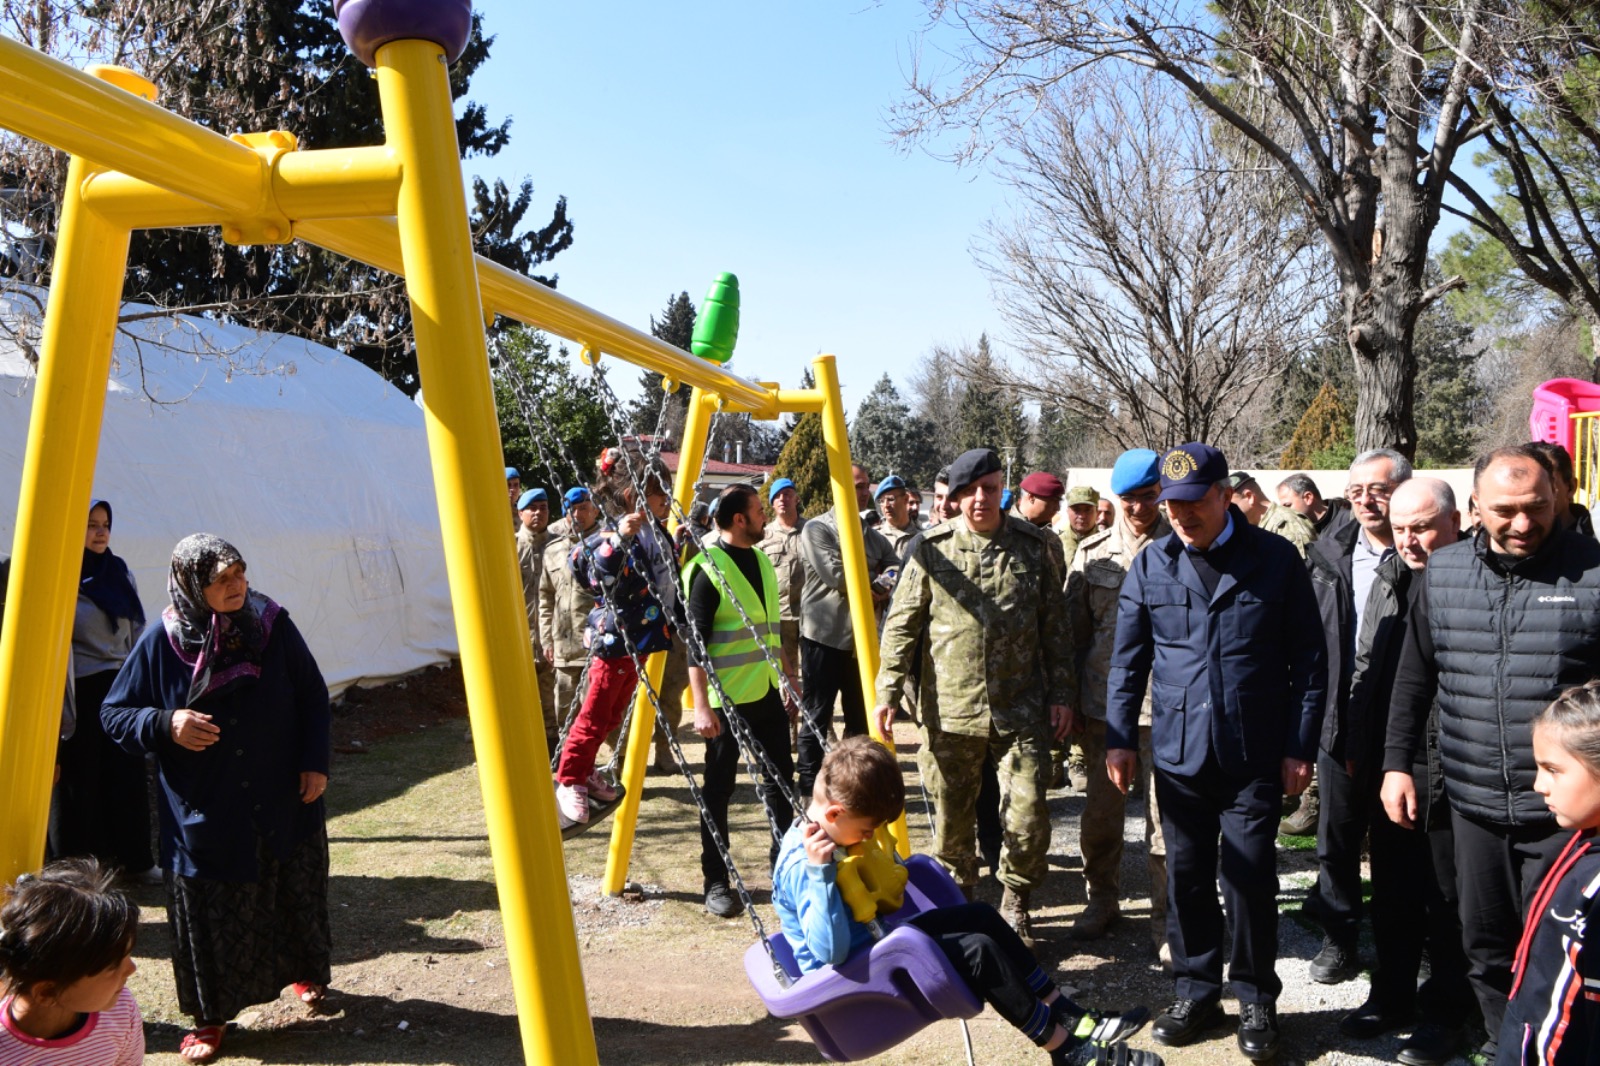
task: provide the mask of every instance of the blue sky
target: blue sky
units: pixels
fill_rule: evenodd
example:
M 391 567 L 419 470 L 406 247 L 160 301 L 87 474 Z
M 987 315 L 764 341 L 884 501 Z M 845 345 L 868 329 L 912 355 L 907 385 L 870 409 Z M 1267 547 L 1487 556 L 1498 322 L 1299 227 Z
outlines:
M 738 274 L 742 292 L 741 331 L 733 371 L 795 385 L 806 362 L 820 350 L 838 354 L 847 401 L 853 407 L 885 370 L 900 383 L 920 356 L 936 343 L 961 343 L 1003 329 L 968 245 L 1004 198 L 996 179 L 891 145 L 883 113 L 901 96 L 923 10 L 918 4 L 851 5 L 829 2 L 551 4 L 490 0 L 477 5 L 497 42 L 473 82 L 472 97 L 513 120 L 511 145 L 494 160 L 467 160 L 468 172 L 534 181 L 536 198 L 528 220 L 541 225 L 556 194 L 566 194 L 575 227 L 574 246 L 554 261 L 561 291 L 642 329 L 676 292 L 687 290 L 697 305 L 718 271 Z M 632 387 L 635 374 L 613 374 L 614 382 Z
M 796 384 L 806 362 L 820 350 L 838 355 L 846 401 L 852 410 L 883 371 L 902 386 L 917 361 L 934 345 L 972 342 L 985 330 L 1004 355 L 1005 330 L 970 249 L 987 221 L 1008 211 L 1003 183 L 982 169 L 964 169 L 890 142 L 885 113 L 902 96 L 926 10 L 913 0 L 836 0 L 598 4 L 479 0 L 487 29 L 497 37 L 490 59 L 474 78 L 471 95 L 495 117 L 513 117 L 511 145 L 494 160 L 467 160 L 467 172 L 536 184 L 529 224 L 543 224 L 556 195 L 567 195 L 575 244 L 554 261 L 562 292 L 642 329 L 674 293 L 687 290 L 697 305 L 718 271 L 731 270 L 741 278 L 743 320 L 733 370 L 745 376 Z M 611 375 L 623 395 L 634 394 L 636 373 Z M 1448 214 L 1442 221 L 1435 247 L 1460 224 Z

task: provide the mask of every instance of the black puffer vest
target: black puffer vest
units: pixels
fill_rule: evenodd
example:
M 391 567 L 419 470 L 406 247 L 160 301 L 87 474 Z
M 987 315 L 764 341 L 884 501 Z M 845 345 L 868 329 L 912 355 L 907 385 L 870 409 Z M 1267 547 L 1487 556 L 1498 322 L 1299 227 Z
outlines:
M 1466 816 L 1497 825 L 1554 825 L 1543 799 L 1532 790 L 1536 770 L 1531 745 L 1531 722 L 1562 690 L 1600 675 L 1600 541 L 1570 533 L 1554 534 L 1537 553 L 1505 569 L 1491 554 L 1482 531 L 1471 540 L 1441 549 L 1430 558 L 1426 571 L 1429 622 L 1437 669 L 1441 757 L 1452 807 Z

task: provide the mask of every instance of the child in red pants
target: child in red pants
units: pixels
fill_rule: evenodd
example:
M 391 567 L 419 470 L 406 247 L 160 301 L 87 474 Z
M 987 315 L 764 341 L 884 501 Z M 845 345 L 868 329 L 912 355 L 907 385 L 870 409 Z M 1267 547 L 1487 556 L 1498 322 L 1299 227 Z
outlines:
M 578 583 L 596 597 L 596 606 L 588 616 L 584 637 L 591 654 L 585 698 L 566 736 L 556 774 L 556 801 L 562 829 L 588 821 L 590 796 L 602 803 L 616 799 L 616 791 L 595 772 L 596 753 L 605 737 L 621 723 L 639 680 L 633 657 L 670 649 L 672 632 L 668 612 L 662 606 L 650 578 L 655 555 L 673 552 L 670 543 L 658 545 L 659 531 L 640 511 L 628 510 L 611 529 L 597 531 L 572 550 L 568 562 Z M 571 488 L 563 499 L 563 511 L 592 496 L 587 488 Z M 613 487 L 607 494 L 631 508 L 634 502 L 632 490 Z

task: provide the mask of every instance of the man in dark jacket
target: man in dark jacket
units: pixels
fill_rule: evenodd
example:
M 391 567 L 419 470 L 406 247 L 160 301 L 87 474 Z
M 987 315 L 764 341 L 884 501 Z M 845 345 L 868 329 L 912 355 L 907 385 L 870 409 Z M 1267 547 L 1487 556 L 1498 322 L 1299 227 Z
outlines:
M 1361 913 L 1361 858 L 1377 790 L 1376 778 L 1358 779 L 1347 772 L 1348 709 L 1357 645 L 1364 635 L 1362 620 L 1379 565 L 1395 554 L 1389 514 L 1390 495 L 1412 475 L 1411 464 L 1400 453 L 1383 448 L 1358 455 L 1349 468 L 1346 494 L 1357 520 L 1309 546 L 1308 564 L 1327 643 L 1329 684 L 1315 772 L 1321 797 L 1316 839 L 1320 876 L 1306 908 L 1325 928 L 1325 945 L 1309 966 L 1312 979 L 1334 985 L 1359 975 L 1357 942 Z
M 1161 495 L 1174 531 L 1134 557 L 1122 588 L 1107 688 L 1107 772 L 1125 793 L 1137 764 L 1138 724 L 1147 684 L 1151 694 L 1151 744 L 1169 868 L 1168 928 L 1177 998 L 1153 1024 L 1154 1039 L 1174 1047 L 1190 1043 L 1221 1018 L 1224 923 L 1218 900 L 1218 873 L 1232 931 L 1228 978 L 1241 1006 L 1238 1045 L 1247 1058 L 1261 1062 L 1274 1056 L 1280 1045 L 1274 1001 L 1282 986 L 1275 972 L 1277 937 L 1275 830 L 1283 794 L 1302 792 L 1310 778 L 1327 683 L 1325 649 L 1310 581 L 1300 556 L 1286 540 L 1254 528 L 1232 504 L 1223 453 L 1203 444 L 1185 444 L 1166 454 L 1161 465 Z
M 1340 1020 L 1341 1033 L 1366 1040 L 1407 1024 L 1420 1009 L 1421 1023 L 1399 1049 L 1398 1059 L 1407 1066 L 1439 1066 L 1457 1054 L 1465 1020 L 1474 1010 L 1458 916 L 1453 843 L 1438 757 L 1436 715 L 1430 715 L 1424 735 L 1416 739 L 1416 758 L 1410 770 L 1381 774 L 1389 715 L 1389 697 L 1401 652 L 1410 605 L 1422 583 L 1420 576 L 1432 552 L 1458 541 L 1460 516 L 1449 484 L 1435 478 L 1416 477 L 1397 488 L 1388 505 L 1396 553 L 1381 563 L 1366 603 L 1348 707 L 1344 751 L 1351 777 L 1362 784 L 1362 799 L 1370 815 L 1371 915 L 1377 961 L 1367 1002 Z M 1417 986 L 1424 950 L 1430 961 L 1428 977 Z
M 1383 770 L 1409 772 L 1416 758 L 1415 738 L 1424 734 L 1427 715 L 1437 697 L 1441 761 L 1451 810 L 1464 941 L 1472 982 L 1489 1036 L 1484 1050 L 1492 1058 L 1511 983 L 1511 967 L 1525 908 L 1545 868 L 1564 842 L 1543 798 L 1533 791 L 1532 718 L 1564 689 L 1600 674 L 1600 542 L 1572 532 L 1554 532 L 1553 490 L 1548 474 L 1524 446 L 1493 451 L 1478 461 L 1473 483 L 1483 528 L 1471 539 L 1433 553 L 1412 612 L 1394 685 Z

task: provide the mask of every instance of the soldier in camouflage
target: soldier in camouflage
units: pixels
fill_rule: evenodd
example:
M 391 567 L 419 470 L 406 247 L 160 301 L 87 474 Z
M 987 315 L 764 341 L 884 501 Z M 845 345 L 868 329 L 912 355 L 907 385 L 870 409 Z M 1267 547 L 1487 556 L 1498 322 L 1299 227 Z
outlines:
M 1078 652 L 1079 710 L 1087 719 L 1084 740 L 1088 763 L 1087 798 L 1080 820 L 1080 843 L 1089 903 L 1070 931 L 1076 940 L 1098 939 L 1120 918 L 1120 889 L 1127 797 L 1112 784 L 1106 773 L 1106 697 L 1121 587 L 1135 556 L 1155 540 L 1172 532 L 1159 507 L 1159 454 L 1146 448 L 1124 452 L 1112 469 L 1111 488 L 1117 497 L 1118 520 L 1111 528 L 1086 538 L 1079 546 L 1069 571 L 1066 595 L 1073 636 Z M 1150 701 L 1147 695 L 1139 716 L 1138 775 L 1146 798 L 1145 835 L 1151 890 L 1151 937 L 1162 966 L 1170 971 L 1171 958 L 1166 935 L 1167 880 L 1164 843 L 1156 794 L 1152 786 Z
M 1003 477 L 999 458 L 991 449 L 964 452 L 951 466 L 949 485 L 960 514 L 925 534 L 906 562 L 885 626 L 877 688 L 877 727 L 887 737 L 911 676 L 917 675 L 922 745 L 918 763 L 935 803 L 934 854 L 970 895 L 977 880 L 979 864 L 975 838 L 975 812 L 983 762 L 993 754 L 1000 769 L 1005 828 L 999 878 L 1004 887 L 1001 912 L 1026 943 L 1032 943 L 1028 898 L 1045 877 L 1051 828 L 1045 798 L 1051 737 L 1065 735 L 1074 722 L 1070 703 L 1076 690 L 1070 630 L 1063 591 L 1053 575 L 1047 532 L 1003 514 L 998 505 Z
M 1301 557 L 1305 560 L 1310 545 L 1317 540 L 1317 533 L 1311 520 L 1294 510 L 1269 499 L 1252 474 L 1236 470 L 1227 480 L 1234 490 L 1234 501 L 1249 522 L 1262 530 L 1282 536 L 1295 546 Z
M 554 708 L 558 726 L 565 722 L 575 703 L 588 654 L 582 636 L 595 600 L 577 585 L 568 563 L 569 554 L 582 538 L 595 532 L 601 515 L 587 488 L 574 487 L 563 496 L 564 530 L 546 545 L 539 587 L 539 630 L 543 643 L 544 662 L 554 668 Z
M 878 531 L 887 539 L 897 559 L 904 559 L 907 548 L 914 537 L 922 531 L 911 515 L 911 494 L 902 478 L 891 473 L 879 483 L 874 492 L 874 502 L 883 518 L 883 522 Z
M 800 693 L 800 604 L 806 573 L 804 560 L 800 553 L 798 537 L 806 521 L 800 514 L 797 491 L 793 481 L 787 478 L 778 478 L 768 488 L 768 501 L 773 513 L 773 520 L 767 524 L 763 539 L 758 546 L 772 562 L 778 583 L 780 606 L 781 658 L 785 673 L 795 693 Z M 797 720 L 799 708 L 790 707 L 791 723 Z
M 521 493 L 516 505 L 520 523 L 515 538 L 525 606 L 534 658 L 536 677 L 547 742 L 553 752 L 559 731 L 554 692 L 554 676 L 552 667 L 543 660 L 539 621 L 538 591 L 544 564 L 544 551 L 550 539 L 548 495 L 543 488 L 534 488 Z
M 1100 498 L 1097 490 L 1091 486 L 1080 485 L 1072 488 L 1066 495 L 1067 522 L 1059 534 L 1066 561 L 1069 567 L 1080 541 L 1097 532 L 1097 507 Z

